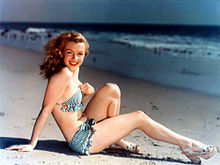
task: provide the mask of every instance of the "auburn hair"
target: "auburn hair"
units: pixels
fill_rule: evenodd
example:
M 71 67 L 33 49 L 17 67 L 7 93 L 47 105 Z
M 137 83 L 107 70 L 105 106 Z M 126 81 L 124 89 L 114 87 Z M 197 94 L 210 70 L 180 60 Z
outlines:
M 40 66 L 40 75 L 41 73 L 44 77 L 45 78 L 49 78 L 55 73 L 59 71 L 66 66 L 64 64 L 63 61 L 63 54 L 62 56 L 65 47 L 67 43 L 71 41 L 71 42 L 80 43 L 85 43 L 85 56 L 89 54 L 89 45 L 87 41 L 84 36 L 80 33 L 73 31 L 69 31 L 71 32 L 64 32 L 62 33 L 58 36 L 53 38 L 46 43 L 44 47 L 45 58 L 43 62 Z

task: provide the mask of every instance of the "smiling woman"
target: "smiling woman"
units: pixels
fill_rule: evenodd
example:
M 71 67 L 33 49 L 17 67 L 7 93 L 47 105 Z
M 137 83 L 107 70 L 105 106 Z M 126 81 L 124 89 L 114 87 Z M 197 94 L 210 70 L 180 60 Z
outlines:
M 78 57 L 84 54 L 86 57 L 89 53 L 89 45 L 86 39 L 79 33 L 71 32 L 67 32 L 62 34 L 58 37 L 56 37 L 51 40 L 45 45 L 44 49 L 46 53 L 46 58 L 45 56 L 44 62 L 40 67 L 40 74 L 44 74 L 45 78 L 48 78 L 53 74 L 59 71 L 63 68 L 65 67 L 65 65 L 64 61 L 67 62 L 66 60 L 70 60 L 72 57 Z M 70 64 L 70 61 L 68 62 L 70 67 L 70 65 L 74 65 L 74 59 L 73 59 Z M 75 52 L 75 46 L 79 52 Z M 78 53 L 77 56 L 75 56 L 75 53 Z M 84 59 L 84 57 L 81 57 L 81 60 Z M 79 43 L 75 45 L 73 43 Z M 80 65 L 81 65 L 83 61 L 82 60 Z M 64 56 L 65 54 L 64 59 L 63 58 L 63 54 Z
M 85 55 L 85 44 L 83 43 L 76 43 L 71 41 L 67 43 L 64 49 L 64 58 L 63 60 L 65 65 L 72 71 L 73 71 L 83 63 Z
M 139 145 L 125 141 L 123 138 L 133 131 L 137 129 L 141 130 L 143 133 L 154 139 L 179 146 L 185 155 L 194 163 L 200 163 L 200 157 L 207 159 L 213 156 L 216 152 L 216 148 L 212 145 L 206 145 L 200 142 L 183 136 L 174 132 L 153 120 L 146 114 L 142 111 L 138 110 L 127 114 L 119 115 L 121 99 L 121 92 L 119 87 L 113 83 L 106 83 L 95 93 L 94 88 L 88 83 L 82 83 L 79 79 L 79 71 L 84 59 L 88 54 L 88 50 L 89 46 L 86 40 L 80 33 L 74 32 L 65 32 L 49 41 L 45 48 L 46 52 L 45 60 L 41 67 L 41 72 L 48 80 L 47 88 L 45 94 L 42 108 L 36 121 L 34 126 L 30 143 L 23 145 L 15 145 L 7 148 L 8 150 L 12 150 L 16 149 L 20 151 L 32 151 L 37 144 L 38 140 L 51 112 L 69 146 L 72 150 L 79 153 L 88 155 L 93 153 L 97 153 L 114 144 L 118 145 L 123 149 L 135 153 L 139 152 Z M 83 103 L 90 98 L 91 99 L 83 112 Z

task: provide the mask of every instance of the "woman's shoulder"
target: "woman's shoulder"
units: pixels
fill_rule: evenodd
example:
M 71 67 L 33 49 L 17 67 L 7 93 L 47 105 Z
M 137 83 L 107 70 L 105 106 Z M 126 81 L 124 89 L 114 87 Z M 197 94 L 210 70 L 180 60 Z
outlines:
M 72 78 L 73 74 L 69 69 L 65 67 L 66 68 L 63 68 L 58 72 L 51 76 L 51 79 L 57 79 L 61 80 L 64 79 L 68 80 Z

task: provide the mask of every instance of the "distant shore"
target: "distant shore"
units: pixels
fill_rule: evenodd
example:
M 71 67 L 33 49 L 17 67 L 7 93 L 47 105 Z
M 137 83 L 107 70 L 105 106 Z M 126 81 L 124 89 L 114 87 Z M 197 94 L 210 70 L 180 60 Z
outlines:
M 119 24 L 109 23 L 73 23 L 65 22 L 61 23 L 55 22 L 0 22 L 0 28 L 7 29 L 19 29 L 23 30 L 29 28 L 29 27 L 38 28 L 50 28 L 67 29 L 71 29 L 69 30 L 76 29 L 83 30 L 96 31 L 121 32 L 142 33 L 149 33 L 147 32 L 156 33 L 168 33 L 173 34 L 190 35 L 194 34 L 195 35 L 201 36 L 201 35 L 209 37 L 211 36 L 215 36 L 217 31 L 219 34 L 220 26 L 216 25 L 191 25 L 159 24 L 137 24 L 131 23 L 133 24 L 123 23 Z

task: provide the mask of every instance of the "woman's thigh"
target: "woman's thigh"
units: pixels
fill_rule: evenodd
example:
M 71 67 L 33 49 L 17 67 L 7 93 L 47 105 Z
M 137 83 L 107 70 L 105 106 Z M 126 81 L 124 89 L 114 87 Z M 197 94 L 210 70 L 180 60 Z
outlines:
M 100 88 L 92 98 L 88 104 L 84 112 L 87 116 L 88 118 L 92 118 L 98 121 L 102 120 L 108 117 L 116 116 L 119 114 L 120 104 L 120 91 L 119 87 L 115 84 L 111 83 L 107 83 Z
M 94 126 L 96 130 L 95 134 L 93 135 L 92 142 L 93 140 L 92 146 L 90 149 L 90 153 L 97 153 L 101 151 L 107 147 L 108 146 L 114 143 L 128 135 L 129 133 L 138 128 L 141 126 L 141 115 L 143 115 L 144 114 L 139 111 L 134 112 L 106 119 L 98 123 Z

